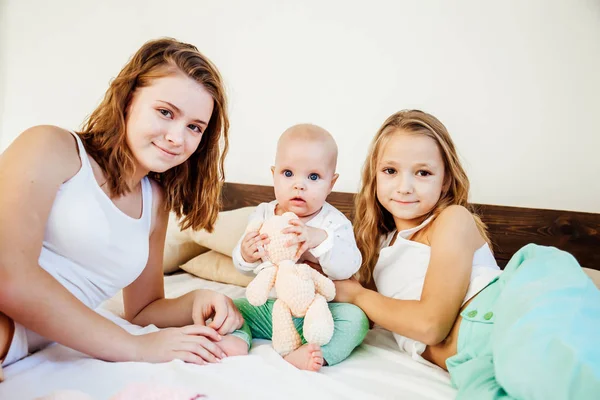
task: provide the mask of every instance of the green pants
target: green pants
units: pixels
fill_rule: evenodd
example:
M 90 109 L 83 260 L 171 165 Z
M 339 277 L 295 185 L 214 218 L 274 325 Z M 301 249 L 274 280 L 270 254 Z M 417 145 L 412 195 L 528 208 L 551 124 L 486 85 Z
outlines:
M 572 399 L 583 400 L 600 398 L 600 292 L 571 255 L 554 248 L 528 245 L 515 254 L 501 275 L 476 296 L 463 312 L 458 337 L 457 354 L 446 361 L 452 383 L 458 390 L 457 399 L 544 399 Z
M 334 365 L 346 359 L 356 347 L 362 343 L 369 329 L 369 321 L 361 309 L 351 304 L 343 303 L 328 303 L 334 322 L 334 332 L 330 342 L 321 347 L 324 359 L 328 365 Z M 250 348 L 252 339 L 272 339 L 272 311 L 275 300 L 270 298 L 264 305 L 256 307 L 252 305 L 244 298 L 233 300 L 245 320 L 243 327 L 232 333 L 245 340 Z M 303 318 L 293 318 L 294 324 L 304 344 L 306 343 L 302 330 Z

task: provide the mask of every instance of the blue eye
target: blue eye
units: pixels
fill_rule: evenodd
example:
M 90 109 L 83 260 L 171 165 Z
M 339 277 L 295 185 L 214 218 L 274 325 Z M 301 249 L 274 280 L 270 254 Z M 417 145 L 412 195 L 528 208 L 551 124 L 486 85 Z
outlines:
M 309 179 L 313 181 L 317 181 L 319 179 L 319 175 L 315 173 L 312 173 L 309 175 Z
M 288 177 L 292 177 L 293 175 L 293 174 L 290 170 L 287 170 L 283 171 L 284 176 Z

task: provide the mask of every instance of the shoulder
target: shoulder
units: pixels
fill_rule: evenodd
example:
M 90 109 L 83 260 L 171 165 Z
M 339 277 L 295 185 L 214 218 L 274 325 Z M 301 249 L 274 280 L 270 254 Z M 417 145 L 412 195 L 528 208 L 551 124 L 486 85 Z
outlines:
M 155 205 L 161 206 L 164 204 L 166 196 L 163 188 L 158 182 L 151 178 L 148 178 L 149 181 L 151 186 L 152 191 L 153 203 Z
M 166 214 L 171 210 L 166 210 L 164 206 L 166 199 L 166 195 L 164 190 L 162 186 L 158 182 L 151 178 L 148 178 L 149 183 L 150 182 L 152 194 L 152 202 L 153 214 L 156 215 L 162 211 Z
M 275 199 L 274 201 L 270 202 L 264 202 L 257 205 L 254 211 L 251 215 L 255 216 L 260 215 L 264 217 L 268 217 L 274 215 L 277 202 Z
M 472 214 L 468 209 L 463 206 L 459 205 L 452 205 L 445 208 L 438 216 L 437 220 L 456 221 L 465 222 L 469 221 L 474 223 L 474 220 Z
M 271 208 L 273 209 L 275 208 L 277 204 L 277 200 L 274 200 L 270 202 L 263 202 L 257 205 L 257 209 L 267 209 Z
M 70 132 L 57 126 L 47 125 L 39 125 L 27 129 L 16 138 L 14 143 L 23 146 L 25 145 L 34 151 L 44 150 L 45 153 L 50 154 L 58 151 L 61 155 L 74 154 L 78 153 L 76 140 Z
M 345 214 L 335 207 L 329 203 L 325 201 L 323 208 L 324 216 L 340 224 L 350 224 L 351 226 L 351 221 L 347 218 Z
M 432 224 L 431 239 L 432 243 L 443 238 L 450 237 L 463 242 L 472 244 L 476 248 L 482 245 L 484 240 L 479 231 L 472 213 L 465 207 L 458 205 L 453 205 L 444 209 L 435 219 Z
M 81 161 L 78 152 L 78 148 L 76 140 L 70 132 L 57 126 L 47 125 L 38 125 L 30 128 L 21 133 L 8 148 L 6 152 L 17 155 L 33 167 L 37 166 L 44 169 L 48 173 L 56 172 L 58 174 L 65 175 L 65 180 L 76 174 L 81 166 Z

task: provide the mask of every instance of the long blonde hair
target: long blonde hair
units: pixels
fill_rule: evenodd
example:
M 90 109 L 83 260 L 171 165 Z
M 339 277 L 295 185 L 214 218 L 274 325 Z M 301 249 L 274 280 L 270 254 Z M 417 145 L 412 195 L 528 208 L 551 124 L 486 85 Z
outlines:
M 408 133 L 425 135 L 436 141 L 444 163 L 446 181 L 441 195 L 436 205 L 426 217 L 437 215 L 450 205 L 460 205 L 466 207 L 473 215 L 478 229 L 485 240 L 490 243 L 485 225 L 477 215 L 468 201 L 470 183 L 467 176 L 460 162 L 453 142 L 446 128 L 438 119 L 431 115 L 418 110 L 403 110 L 392 115 L 383 123 L 372 141 L 362 172 L 361 188 L 355 199 L 355 215 L 360 217 L 355 219 L 354 228 L 357 244 L 362 256 L 362 264 L 359 273 L 359 280 L 364 284 L 371 283 L 374 268 L 378 258 L 382 236 L 396 229 L 393 217 L 381 204 L 377 197 L 377 166 L 383 148 L 393 134 L 400 130 Z
M 197 150 L 183 163 L 162 173 L 152 172 L 148 175 L 160 184 L 166 195 L 165 208 L 175 212 L 178 218 L 184 217 L 181 223 L 182 230 L 189 227 L 211 231 L 216 220 L 220 206 L 220 194 L 224 179 L 224 159 L 227 153 L 229 124 L 225 91 L 222 79 L 217 69 L 208 58 L 201 54 L 195 46 L 167 38 L 147 42 L 139 49 L 110 84 L 102 102 L 84 123 L 82 131 L 78 133 L 81 137 L 87 152 L 93 157 L 105 174 L 110 192 L 115 197 L 131 191 L 123 177 L 132 175 L 135 168 L 134 158 L 126 142 L 126 113 L 134 92 L 138 88 L 150 85 L 154 79 L 180 71 L 203 86 L 214 100 L 212 115 Z

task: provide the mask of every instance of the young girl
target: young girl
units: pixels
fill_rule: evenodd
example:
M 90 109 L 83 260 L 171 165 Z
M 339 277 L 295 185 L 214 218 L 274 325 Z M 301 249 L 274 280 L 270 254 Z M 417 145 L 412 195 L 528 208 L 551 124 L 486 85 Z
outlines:
M 355 280 L 336 281 L 337 301 L 353 303 L 363 309 L 373 322 L 393 332 L 399 346 L 417 360 L 447 369 L 461 399 L 589 399 L 600 394 L 600 347 L 597 342 L 600 325 L 600 293 L 571 255 L 553 248 L 529 245 L 520 250 L 501 273 L 494 259 L 484 224 L 470 209 L 468 203 L 469 181 L 459 161 L 452 141 L 444 126 L 434 116 L 418 111 L 401 111 L 388 118 L 375 136 L 363 170 L 362 187 L 356 199 L 356 238 L 363 257 L 359 282 Z
M 37 126 L 22 133 L 0 157 L 0 357 L 3 365 L 9 365 L 53 340 L 103 360 L 163 362 L 177 359 L 200 364 L 217 361 L 225 355 L 217 344 L 221 336 L 240 327 L 243 320 L 230 299 L 215 292 L 199 290 L 175 299 L 164 299 L 162 263 L 168 213 L 172 210 L 183 219 L 183 227 L 212 229 L 218 213 L 220 190 L 224 178 L 223 163 L 227 148 L 228 122 L 223 84 L 216 67 L 193 46 L 170 39 L 161 39 L 144 44 L 112 82 L 102 102 L 87 120 L 82 131 L 75 133 L 52 126 Z M 122 289 L 126 319 L 137 325 L 153 324 L 159 327 L 179 327 L 135 337 L 92 310 Z M 205 321 L 212 317 L 211 326 L 205 326 Z

